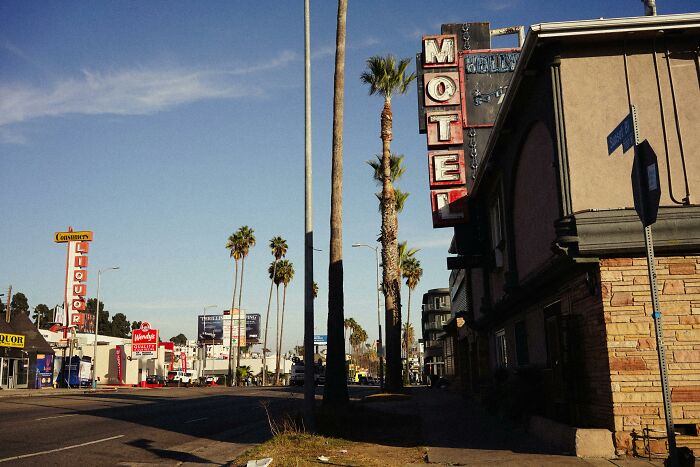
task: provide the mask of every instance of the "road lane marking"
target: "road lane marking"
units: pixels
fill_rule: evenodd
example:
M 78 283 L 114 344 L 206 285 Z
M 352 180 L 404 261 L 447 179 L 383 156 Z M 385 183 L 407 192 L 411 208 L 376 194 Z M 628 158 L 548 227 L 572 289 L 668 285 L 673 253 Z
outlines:
M 27 454 L 0 459 L 0 463 L 10 461 L 42 455 L 72 449 L 103 442 L 109 441 L 120 438 L 126 436 L 122 434 L 122 435 L 113 436 L 111 437 L 97 440 L 69 446 L 28 454 Z
M 46 420 L 51 419 L 62 418 L 66 417 L 70 417 L 80 415 L 78 414 L 66 414 L 62 415 L 54 416 L 38 418 L 34 419 L 34 421 Z
M 203 421 L 208 419 L 208 417 L 204 417 L 202 418 L 201 418 L 190 420 L 183 423 L 192 423 L 198 421 Z

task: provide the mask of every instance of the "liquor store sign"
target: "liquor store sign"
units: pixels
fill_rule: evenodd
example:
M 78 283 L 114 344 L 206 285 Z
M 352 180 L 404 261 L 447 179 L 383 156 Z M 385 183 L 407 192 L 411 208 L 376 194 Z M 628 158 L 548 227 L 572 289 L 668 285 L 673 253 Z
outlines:
M 66 232 L 55 232 L 54 237 L 54 243 L 67 243 L 67 255 L 65 292 L 66 316 L 69 324 L 82 328 L 85 323 L 85 319 L 88 271 L 88 255 L 90 243 L 93 239 L 93 231 L 74 231 L 70 229 Z M 61 316 L 58 322 L 66 323 Z
M 10 334 L 0 333 L 0 347 L 4 347 L 25 348 L 25 336 L 21 335 Z

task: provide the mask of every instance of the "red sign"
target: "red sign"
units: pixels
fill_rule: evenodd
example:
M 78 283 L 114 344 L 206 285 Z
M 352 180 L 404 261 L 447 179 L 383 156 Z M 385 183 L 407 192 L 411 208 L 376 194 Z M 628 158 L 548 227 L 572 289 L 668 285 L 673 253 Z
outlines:
M 187 371 L 187 361 L 186 354 L 185 352 L 181 352 L 180 358 L 182 371 L 185 372 Z
M 122 382 L 122 377 L 123 373 L 122 368 L 122 346 L 116 346 L 115 350 L 115 354 L 117 366 L 118 376 L 118 381 L 120 385 Z
M 71 325 L 80 326 L 84 325 L 84 314 L 82 313 L 73 313 L 71 316 Z
M 143 322 L 140 329 L 134 330 L 132 333 L 132 357 L 143 358 L 157 358 L 158 346 L 158 330 L 151 329 L 149 322 Z

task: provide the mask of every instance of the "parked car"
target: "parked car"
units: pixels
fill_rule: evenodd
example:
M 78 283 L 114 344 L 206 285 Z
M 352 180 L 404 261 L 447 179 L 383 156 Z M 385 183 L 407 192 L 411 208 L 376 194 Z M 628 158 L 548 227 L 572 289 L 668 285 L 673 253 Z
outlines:
M 163 376 L 157 375 L 148 375 L 145 382 L 145 387 L 162 387 L 166 386 L 167 382 L 167 381 Z
M 186 372 L 178 370 L 174 371 L 169 371 L 167 377 L 167 385 L 181 385 L 188 386 L 192 384 L 193 380 L 193 376 L 192 372 Z
M 204 378 L 204 385 L 209 386 L 216 386 L 225 384 L 224 377 L 218 376 L 219 377 L 212 376 L 208 376 Z

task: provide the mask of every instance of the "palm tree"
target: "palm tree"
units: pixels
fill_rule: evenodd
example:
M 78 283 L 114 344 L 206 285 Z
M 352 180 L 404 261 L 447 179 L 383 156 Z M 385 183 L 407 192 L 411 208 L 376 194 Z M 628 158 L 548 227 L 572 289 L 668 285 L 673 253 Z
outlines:
M 280 259 L 285 256 L 288 248 L 286 240 L 279 236 L 274 236 L 269 243 L 269 247 L 274 258 L 274 260 L 269 270 L 271 282 L 270 287 L 265 324 L 262 358 L 262 365 L 263 369 L 266 369 L 266 363 L 267 341 L 269 317 L 273 286 L 275 282 L 277 264 Z M 266 371 L 262 371 L 262 381 L 263 387 L 266 383 Z
M 363 343 L 367 340 L 368 337 L 366 331 L 358 324 L 356 324 L 350 337 L 350 343 L 356 355 L 359 354 Z
M 399 262 L 398 266 L 399 274 L 401 275 L 403 270 L 403 266 L 405 262 L 414 257 L 417 252 L 421 250 L 407 247 L 407 241 L 403 241 L 398 243 L 398 262 Z
M 238 327 L 237 351 L 236 362 L 237 375 L 240 364 L 241 344 L 241 332 L 242 310 L 241 306 L 242 300 L 243 282 L 244 274 L 245 260 L 249 253 L 250 248 L 255 247 L 256 241 L 253 229 L 247 226 L 241 226 L 236 233 L 240 238 L 241 262 L 241 269 L 240 286 L 238 296 L 238 308 L 239 312 Z M 232 316 L 233 318 L 233 310 L 231 310 Z M 237 385 L 241 382 L 237 380 Z
M 318 285 L 314 280 L 313 282 L 312 289 L 312 293 L 313 299 L 317 298 L 319 289 Z
M 355 331 L 354 330 L 358 325 L 354 319 L 352 318 L 348 318 L 344 320 L 344 328 L 346 332 L 349 328 L 351 331 Z M 348 334 L 344 333 L 344 342 L 347 341 L 347 335 Z
M 275 337 L 276 341 L 275 346 L 275 359 L 277 362 L 277 357 L 279 354 L 279 345 L 280 347 L 279 338 L 279 316 L 280 318 L 279 309 L 279 286 L 282 282 L 282 278 L 281 274 L 280 263 L 284 260 L 279 260 L 281 261 L 271 263 L 268 269 L 269 276 L 276 287 L 276 333 Z M 267 335 L 265 335 L 265 342 L 267 341 Z M 264 343 L 264 349 L 267 345 Z
M 338 0 L 334 88 L 333 119 L 331 197 L 329 256 L 328 317 L 327 321 L 328 335 L 326 378 L 324 389 L 324 404 L 331 406 L 346 405 L 349 400 L 347 385 L 343 336 L 344 306 L 342 248 L 342 190 L 343 156 L 344 82 L 347 0 Z
M 410 369 L 409 358 L 410 343 L 413 339 L 413 335 L 409 341 L 409 329 L 412 333 L 412 327 L 410 323 L 410 316 L 411 298 L 413 290 L 416 288 L 422 277 L 423 273 L 420 262 L 417 258 L 411 256 L 404 260 L 402 266 L 402 274 L 406 281 L 409 291 L 406 326 L 404 334 L 405 338 L 406 363 L 405 382 L 407 383 Z
M 409 350 L 411 346 L 414 341 L 414 329 L 411 323 L 405 323 L 402 327 L 402 338 L 405 343 L 406 341 L 406 364 L 404 378 L 404 383 L 407 385 L 409 382 L 409 374 L 410 370 L 409 359 Z
M 386 338 L 387 362 L 386 389 L 390 391 L 399 391 L 402 385 L 401 374 L 401 328 L 400 279 L 398 268 L 398 248 L 397 241 L 398 227 L 395 191 L 391 180 L 390 145 L 392 138 L 392 122 L 391 99 L 394 94 L 405 94 L 409 85 L 415 78 L 415 73 L 407 75 L 406 71 L 410 62 L 409 58 L 402 59 L 397 63 L 396 58 L 390 54 L 385 57 L 377 56 L 370 57 L 367 61 L 367 70 L 361 74 L 361 81 L 369 85 L 369 95 L 380 94 L 384 99 L 384 105 L 381 113 L 382 167 L 382 228 L 381 233 L 384 293 L 385 299 Z
M 284 317 L 286 305 L 286 296 L 287 288 L 294 276 L 295 271 L 292 262 L 287 260 L 282 260 L 278 266 L 279 273 L 283 286 L 284 284 L 283 290 L 282 315 L 278 343 L 281 350 L 283 339 Z M 280 362 L 280 354 L 278 350 L 276 365 L 276 376 L 275 385 L 279 384 Z
M 390 177 L 392 183 L 396 182 L 405 172 L 405 168 L 402 164 L 404 157 L 404 155 L 392 153 L 390 156 Z M 383 185 L 382 156 L 380 155 L 376 155 L 376 160 L 370 160 L 366 162 L 373 170 L 373 178 L 379 185 Z M 396 212 L 398 213 L 402 212 L 406 201 L 410 193 L 403 191 L 396 187 L 394 187 L 395 198 L 396 202 Z M 375 193 L 375 195 L 379 201 L 379 210 L 382 211 L 382 193 Z
M 229 332 L 230 336 L 229 343 L 228 376 L 228 381 L 229 385 L 233 385 L 232 347 L 233 339 L 233 311 L 235 307 L 236 296 L 238 284 L 238 261 L 242 258 L 241 245 L 241 236 L 236 232 L 230 235 L 225 246 L 230 252 L 230 257 L 234 259 L 235 263 L 234 283 L 232 301 L 230 315 L 230 327 Z M 239 319 L 240 317 L 240 310 L 239 312 Z

